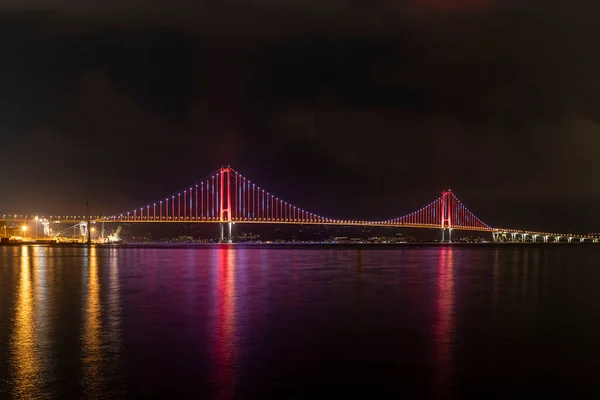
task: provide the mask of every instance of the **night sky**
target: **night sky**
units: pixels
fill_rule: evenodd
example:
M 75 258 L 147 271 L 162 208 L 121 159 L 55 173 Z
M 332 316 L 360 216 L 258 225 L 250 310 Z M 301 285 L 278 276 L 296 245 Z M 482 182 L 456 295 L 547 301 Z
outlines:
M 282 199 L 319 214 L 342 218 L 391 218 L 427 204 L 445 188 L 451 188 L 466 205 L 491 226 L 600 232 L 600 2 L 561 1 L 479 0 L 224 0 L 205 2 L 194 0 L 136 0 L 120 2 L 81 0 L 4 0 L 0 8 L 0 164 L 1 212 L 84 213 L 84 201 L 91 200 L 93 213 L 117 213 L 149 203 L 199 180 L 222 165 L 230 165 Z

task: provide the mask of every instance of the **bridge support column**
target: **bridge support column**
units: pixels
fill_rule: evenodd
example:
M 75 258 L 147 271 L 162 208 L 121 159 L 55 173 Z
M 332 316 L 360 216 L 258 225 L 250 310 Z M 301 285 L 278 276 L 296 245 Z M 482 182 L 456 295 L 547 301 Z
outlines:
M 516 242 L 516 233 L 511 233 L 511 238 L 512 236 L 511 242 Z
M 527 234 L 525 233 L 523 233 L 521 234 L 522 238 L 522 242 L 525 243 L 527 240 Z
M 585 238 L 580 238 L 580 243 L 584 243 L 585 242 Z
M 87 214 L 86 221 L 86 241 L 88 245 L 92 243 L 91 238 L 91 220 L 89 208 L 89 202 L 86 202 L 86 210 Z M 37 216 L 36 218 L 36 228 L 37 230 Z M 36 230 L 36 235 L 37 235 L 37 231 Z
M 227 225 L 228 225 L 227 232 L 227 237 L 225 237 L 225 223 L 221 223 L 219 224 L 220 228 L 220 243 L 232 243 L 232 222 L 228 222 Z
M 539 235 L 532 235 L 532 241 L 533 243 L 537 242 L 537 236 Z
M 572 237 L 569 237 L 568 240 L 569 243 L 572 243 Z
M 448 239 L 447 243 L 452 243 L 452 228 L 448 228 Z M 445 233 L 446 229 L 444 228 L 442 228 L 442 237 L 441 242 L 444 243 L 445 241 Z
M 548 243 L 548 236 L 544 236 L 544 243 Z

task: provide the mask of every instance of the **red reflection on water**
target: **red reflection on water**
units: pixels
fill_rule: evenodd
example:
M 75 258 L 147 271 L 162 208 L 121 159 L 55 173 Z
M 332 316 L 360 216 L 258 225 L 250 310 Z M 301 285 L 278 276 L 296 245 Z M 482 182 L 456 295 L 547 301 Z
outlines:
M 451 246 L 445 246 L 440 248 L 440 252 L 438 268 L 438 279 L 437 290 L 435 324 L 434 330 L 436 355 L 435 362 L 437 389 L 448 388 L 451 379 L 452 359 L 452 350 L 454 343 L 454 327 L 455 321 L 454 298 L 453 254 L 453 250 Z
M 218 251 L 217 291 L 215 321 L 215 346 L 214 346 L 216 369 L 216 378 L 218 386 L 218 398 L 222 399 L 233 398 L 235 393 L 236 373 L 236 345 L 235 341 L 236 333 L 235 316 L 236 312 L 235 273 L 235 250 L 230 246 L 221 246 Z

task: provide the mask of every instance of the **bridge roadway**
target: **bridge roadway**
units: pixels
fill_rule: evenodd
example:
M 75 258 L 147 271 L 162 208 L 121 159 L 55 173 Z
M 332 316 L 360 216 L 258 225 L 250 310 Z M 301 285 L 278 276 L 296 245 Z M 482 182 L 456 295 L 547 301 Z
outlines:
M 330 220 L 326 222 L 320 222 L 292 219 L 276 220 L 255 218 L 255 219 L 233 219 L 229 221 L 222 221 L 216 217 L 195 218 L 191 217 L 171 218 L 135 217 L 117 217 L 89 216 L 91 224 L 106 223 L 138 224 L 153 223 L 172 223 L 179 224 L 183 223 L 194 224 L 202 223 L 219 224 L 254 224 L 319 225 L 402 228 L 431 229 L 442 229 L 441 224 L 427 224 L 393 223 L 382 221 L 336 220 Z M 562 240 L 567 243 L 600 242 L 600 236 L 568 233 L 558 233 L 511 229 L 461 226 L 453 226 L 444 230 L 459 231 L 490 232 L 494 242 L 529 242 L 558 243 Z M 37 217 L 39 221 L 45 221 L 55 224 L 77 224 L 84 223 L 89 219 L 85 216 L 52 216 L 46 217 L 42 215 L 5 214 L 0 217 L 0 225 L 7 223 L 26 224 L 32 223 Z

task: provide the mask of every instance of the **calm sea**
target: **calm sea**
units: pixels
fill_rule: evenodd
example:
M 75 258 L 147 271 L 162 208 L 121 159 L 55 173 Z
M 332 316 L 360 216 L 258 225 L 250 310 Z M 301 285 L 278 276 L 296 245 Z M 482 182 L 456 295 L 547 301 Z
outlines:
M 31 399 L 44 398 L 306 398 L 341 397 L 398 398 L 402 396 L 437 398 L 477 395 L 502 398 L 527 395 L 566 397 L 596 393 L 600 388 L 600 246 L 584 245 L 359 247 L 218 245 L 189 247 L 141 247 L 137 248 L 13 246 L 0 247 L 0 397 Z

